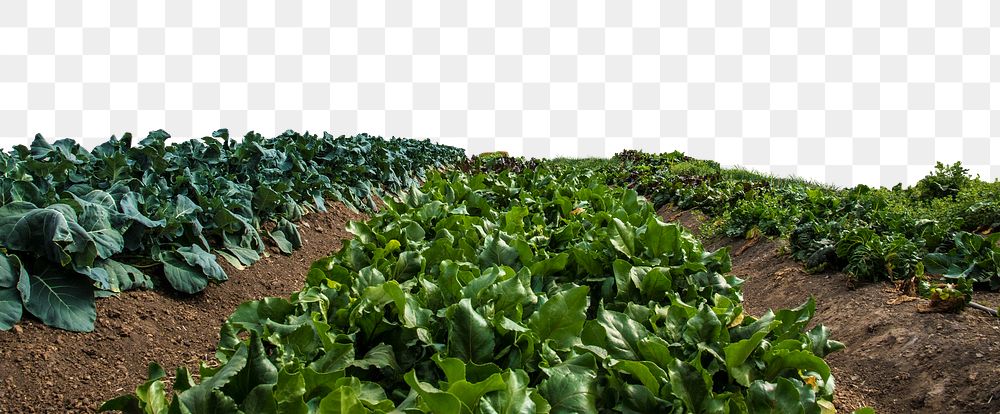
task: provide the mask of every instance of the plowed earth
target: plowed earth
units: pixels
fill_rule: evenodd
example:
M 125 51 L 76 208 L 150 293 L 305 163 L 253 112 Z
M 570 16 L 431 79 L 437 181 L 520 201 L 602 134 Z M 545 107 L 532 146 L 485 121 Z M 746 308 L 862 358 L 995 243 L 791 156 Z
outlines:
M 707 240 L 708 248 L 715 249 L 729 246 L 733 261 L 733 273 L 745 281 L 743 288 L 745 311 L 758 317 L 769 309 L 796 307 L 813 295 L 818 305 L 813 323 L 830 327 L 834 338 L 848 347 L 827 357 L 836 381 L 835 404 L 839 412 L 849 412 L 868 405 L 880 413 L 927 412 L 1000 413 L 1000 320 L 981 311 L 968 309 L 960 313 L 926 313 L 927 300 L 903 296 L 890 284 L 868 284 L 849 289 L 846 274 L 835 272 L 807 274 L 801 265 L 789 256 L 783 242 L 765 239 L 747 240 L 722 238 Z M 664 208 L 659 213 L 666 220 L 677 221 L 695 233 L 703 220 L 696 214 Z M 1000 303 L 1000 294 L 976 292 L 973 300 L 994 308 Z
M 23 413 L 42 413 L 93 412 L 102 402 L 122 394 L 134 392 L 134 388 L 146 380 L 147 367 L 150 362 L 159 362 L 169 374 L 182 364 L 196 373 L 199 362 L 213 359 L 220 326 L 240 303 L 269 296 L 286 296 L 302 288 L 305 275 L 312 262 L 339 249 L 343 240 L 351 235 L 344 230 L 347 221 L 364 218 L 338 202 L 331 206 L 328 212 L 308 214 L 299 225 L 304 247 L 287 256 L 271 248 L 267 257 L 243 270 L 235 269 L 224 260 L 219 261 L 229 276 L 229 281 L 211 286 L 199 294 L 183 295 L 167 290 L 124 292 L 116 297 L 97 299 L 97 317 L 95 331 L 88 333 L 74 333 L 46 327 L 36 320 L 25 320 L 13 330 L 0 333 L 0 412 Z

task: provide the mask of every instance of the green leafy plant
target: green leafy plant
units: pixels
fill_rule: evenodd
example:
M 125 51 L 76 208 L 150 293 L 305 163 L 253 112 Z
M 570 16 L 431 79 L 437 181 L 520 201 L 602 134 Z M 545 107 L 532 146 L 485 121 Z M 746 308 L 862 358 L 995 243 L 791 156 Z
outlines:
M 4 256 L 0 278 L 0 329 L 8 329 L 27 312 L 48 325 L 74 331 L 92 331 L 95 317 L 95 298 L 128 290 L 165 284 L 182 293 L 198 293 L 210 283 L 228 279 L 216 260 L 219 256 L 239 268 L 259 261 L 268 239 L 286 254 L 302 245 L 296 223 L 308 211 L 325 210 L 326 200 L 340 201 L 358 209 L 373 210 L 375 196 L 402 190 L 423 178 L 425 171 L 441 168 L 465 158 L 462 150 L 421 141 L 396 139 L 388 140 L 370 136 L 338 137 L 288 132 L 269 140 L 251 132 L 240 140 L 232 140 L 224 129 L 202 139 L 168 144 L 169 134 L 156 130 L 133 146 L 132 134 L 112 138 L 87 152 L 70 138 L 49 142 L 39 135 L 30 146 L 16 146 L 10 153 L 0 153 L 0 247 Z M 261 226 L 269 221 L 275 224 L 267 230 Z
M 366 222 L 349 225 L 354 236 L 338 253 L 313 264 L 304 289 L 287 299 L 271 298 L 242 304 L 221 329 L 217 368 L 202 367 L 199 384 L 181 370 L 170 397 L 164 389 L 162 370 L 153 367 L 151 380 L 133 393 L 108 402 L 101 408 L 150 413 L 223 411 L 230 412 L 437 412 L 460 413 L 521 412 L 682 412 L 705 411 L 757 412 L 775 409 L 817 413 L 830 406 L 835 382 L 823 357 L 843 347 L 822 325 L 807 329 L 816 307 L 811 299 L 798 308 L 767 312 L 758 319 L 743 313 L 740 280 L 731 275 L 728 250 L 707 251 L 679 225 L 660 222 L 651 206 L 631 190 L 610 188 L 588 174 L 543 168 L 519 174 L 509 173 L 431 175 L 419 189 L 412 188 Z
M 843 189 L 792 178 L 780 178 L 741 169 L 720 169 L 712 175 L 712 167 L 677 152 L 658 154 L 624 151 L 611 159 L 601 172 L 609 183 L 635 189 L 657 205 L 672 204 L 681 209 L 698 209 L 709 217 L 710 229 L 729 237 L 746 237 L 759 234 L 787 237 L 793 258 L 803 262 L 808 271 L 843 270 L 856 281 L 911 280 L 919 273 L 918 264 L 924 263 L 929 271 L 951 278 L 970 277 L 976 287 L 1000 290 L 1000 278 L 992 257 L 995 238 L 989 236 L 1000 224 L 1000 208 L 993 200 L 1000 195 L 1000 182 L 985 182 L 969 176 L 960 163 L 949 165 L 937 163 L 935 170 L 912 187 L 873 188 L 863 185 Z M 683 180 L 677 173 L 706 177 L 699 180 Z
M 956 232 L 953 237 L 953 247 L 945 252 L 929 253 L 924 259 L 925 269 L 929 273 L 942 275 L 945 279 L 967 279 L 973 283 L 987 284 L 993 290 L 1000 288 L 1000 247 L 996 246 L 1000 238 L 1000 232 L 984 237 L 965 232 Z
M 933 173 L 920 180 L 914 188 L 922 199 L 930 199 L 948 197 L 954 198 L 970 181 L 968 174 L 968 169 L 962 167 L 961 162 L 957 162 L 951 165 L 945 165 L 940 162 L 937 162 Z

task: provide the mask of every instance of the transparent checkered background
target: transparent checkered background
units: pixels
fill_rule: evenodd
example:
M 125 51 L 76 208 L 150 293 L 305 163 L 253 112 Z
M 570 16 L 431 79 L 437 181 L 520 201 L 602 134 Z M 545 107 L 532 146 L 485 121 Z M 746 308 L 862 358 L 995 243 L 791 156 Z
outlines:
M 29 142 L 36 131 L 50 138 L 75 137 L 90 146 L 113 134 L 165 129 L 176 137 L 201 137 L 222 126 L 239 135 L 251 129 L 271 136 L 287 129 L 427 137 L 477 152 L 497 149 L 530 156 L 607 156 L 623 148 L 684 152 L 724 163 L 847 185 L 912 183 L 929 171 L 934 161 L 960 160 L 985 178 L 1000 177 L 1000 143 L 991 143 L 1000 130 L 1000 29 L 1000 7 L 987 0 L 671 1 L 437 1 L 281 1 L 279 5 L 260 1 L 4 0 L 0 5 L 0 147 Z

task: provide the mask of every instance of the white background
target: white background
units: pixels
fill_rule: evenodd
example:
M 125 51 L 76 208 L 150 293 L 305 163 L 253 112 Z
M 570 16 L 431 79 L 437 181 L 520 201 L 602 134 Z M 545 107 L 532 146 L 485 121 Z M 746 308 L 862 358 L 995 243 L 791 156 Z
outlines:
M 985 178 L 1000 177 L 1000 144 L 991 142 L 1000 130 L 1000 59 L 1000 6 L 984 0 L 735 1 L 532 1 L 468 2 L 460 0 L 408 2 L 352 1 L 190 1 L 103 1 L 3 0 L 0 9 L 0 148 L 29 143 L 35 132 L 50 138 L 74 137 L 89 147 L 113 134 L 165 129 L 177 138 L 202 137 L 223 126 L 239 136 L 250 129 L 271 136 L 288 129 L 428 138 L 478 151 L 498 149 L 530 156 L 608 156 L 623 148 L 684 152 L 719 162 L 846 185 L 912 183 L 930 170 L 935 160 L 962 162 Z

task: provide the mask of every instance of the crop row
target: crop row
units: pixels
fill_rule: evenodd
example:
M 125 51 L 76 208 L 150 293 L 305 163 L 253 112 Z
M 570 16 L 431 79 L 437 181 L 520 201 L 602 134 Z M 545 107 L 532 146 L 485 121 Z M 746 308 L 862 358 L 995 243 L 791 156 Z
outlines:
M 695 238 L 678 225 L 661 222 L 650 205 L 633 190 L 611 187 L 587 172 L 542 166 L 518 173 L 465 174 L 460 172 L 432 173 L 420 188 L 413 187 L 368 221 L 348 225 L 354 236 L 336 254 L 316 262 L 306 277 L 306 286 L 288 299 L 272 298 L 242 304 L 221 328 L 217 366 L 201 366 L 199 382 L 181 366 L 168 395 L 164 370 L 152 364 L 149 381 L 132 393 L 107 402 L 102 409 L 152 413 L 197 412 L 311 413 L 315 412 L 566 413 L 627 412 L 829 412 L 835 383 L 823 356 L 842 347 L 822 325 L 806 330 L 815 309 L 811 300 L 797 308 L 769 312 L 758 318 L 743 313 L 739 279 L 731 275 L 728 249 L 706 252 Z
M 168 133 L 156 130 L 133 146 L 131 134 L 112 138 L 88 152 L 70 138 L 49 142 L 37 135 L 30 147 L 19 145 L 8 153 L 0 153 L 0 316 L 0 329 L 9 329 L 20 320 L 25 310 L 50 326 L 76 331 L 92 331 L 95 318 L 95 298 L 131 289 L 150 288 L 164 283 L 185 294 L 203 290 L 210 281 L 225 281 L 228 277 L 216 260 L 217 254 L 239 268 L 261 259 L 267 239 L 286 254 L 299 247 L 299 233 L 295 223 L 307 210 L 325 210 L 325 200 L 341 201 L 356 208 L 371 210 L 376 196 L 401 190 L 423 178 L 425 170 L 443 167 L 464 158 L 464 150 L 423 141 L 397 139 L 387 140 L 371 136 L 338 137 L 287 132 L 270 140 L 252 132 L 240 140 L 231 140 L 226 130 L 218 130 L 210 138 L 167 144 Z M 268 231 L 261 227 L 264 222 L 274 222 Z
M 959 309 L 970 299 L 973 288 L 996 290 L 1000 287 L 1000 235 L 991 233 L 1000 228 L 1000 183 L 983 181 L 969 176 L 960 163 L 945 165 L 938 163 L 936 170 L 911 187 L 873 188 L 863 185 L 850 188 L 836 188 L 795 179 L 770 177 L 741 170 L 724 169 L 714 162 L 690 158 L 678 152 L 659 154 L 625 151 L 615 156 L 605 167 L 603 173 L 611 183 L 630 187 L 651 198 L 657 206 L 671 203 L 681 209 L 698 209 L 712 217 L 704 231 L 733 237 L 782 236 L 788 238 L 792 254 L 813 272 L 829 268 L 842 270 L 856 281 L 894 280 L 901 283 L 905 290 L 931 297 L 940 309 Z

